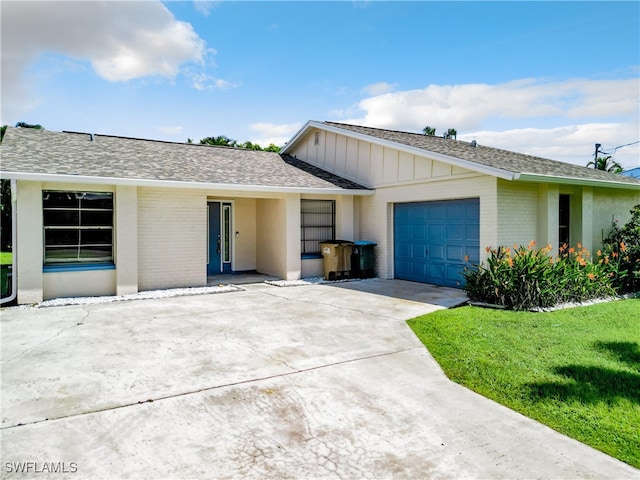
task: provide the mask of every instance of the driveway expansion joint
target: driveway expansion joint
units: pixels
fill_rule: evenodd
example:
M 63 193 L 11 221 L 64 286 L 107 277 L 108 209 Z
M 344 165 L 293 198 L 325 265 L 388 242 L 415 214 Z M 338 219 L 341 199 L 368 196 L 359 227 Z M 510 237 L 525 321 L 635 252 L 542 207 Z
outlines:
M 255 383 L 267 380 L 286 377 L 299 374 L 366 360 L 399 354 L 414 350 L 422 350 L 424 347 L 417 346 L 391 352 L 380 353 L 311 367 L 300 369 L 295 369 L 294 371 L 271 375 L 213 386 L 190 391 L 150 398 L 134 402 L 72 414 L 32 421 L 24 423 L 20 422 L 16 424 L 0 427 L 0 431 L 5 430 L 59 420 L 79 417 L 109 411 L 117 410 L 175 398 L 186 397 L 192 395 L 224 388 Z M 289 368 L 293 368 L 288 365 L 284 364 Z

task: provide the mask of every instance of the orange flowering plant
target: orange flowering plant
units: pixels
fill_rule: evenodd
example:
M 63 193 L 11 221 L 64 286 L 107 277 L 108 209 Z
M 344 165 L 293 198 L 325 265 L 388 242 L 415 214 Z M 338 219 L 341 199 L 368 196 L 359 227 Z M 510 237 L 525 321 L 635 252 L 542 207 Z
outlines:
M 532 241 L 525 245 L 501 246 L 496 248 L 486 247 L 487 257 L 485 262 L 465 268 L 464 275 L 466 282 L 464 289 L 471 300 L 503 306 L 510 309 L 521 310 L 551 306 L 566 302 L 575 302 L 617 295 L 619 293 L 640 292 L 640 204 L 631 210 L 631 220 L 620 229 L 614 222 L 614 228 L 593 257 L 581 242 L 573 246 L 565 244 L 559 246 L 557 255 L 552 255 L 551 244 L 536 250 L 536 242 Z
M 509 309 L 520 310 L 549 307 L 563 302 L 576 301 L 609 296 L 617 294 L 612 283 L 611 266 L 592 262 L 589 258 L 589 252 L 580 243 L 575 247 L 562 245 L 557 256 L 551 256 L 552 245 L 548 245 L 540 249 L 535 248 L 535 241 L 525 246 L 487 248 L 487 262 L 465 270 L 464 275 L 466 280 L 465 291 L 471 300 L 500 305 Z
M 640 292 L 640 205 L 636 205 L 630 212 L 632 217 L 624 226 L 618 227 L 617 222 L 613 222 L 612 229 L 608 236 L 603 240 L 603 248 L 598 253 L 598 261 L 607 266 L 621 292 Z

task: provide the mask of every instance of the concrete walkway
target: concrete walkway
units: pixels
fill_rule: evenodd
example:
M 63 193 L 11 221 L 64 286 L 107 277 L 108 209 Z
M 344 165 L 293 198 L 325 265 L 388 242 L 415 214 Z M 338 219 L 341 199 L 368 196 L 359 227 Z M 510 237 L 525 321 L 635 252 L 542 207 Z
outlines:
M 10 308 L 1 311 L 2 419 L 0 434 L 2 478 L 501 478 L 638 478 L 639 471 L 448 381 L 432 358 L 406 325 L 406 319 L 440 308 L 452 306 L 464 298 L 461 291 L 398 281 L 369 280 L 349 283 L 281 288 L 265 284 L 243 285 L 243 292 L 53 308 Z M 57 468 L 59 473 L 39 473 Z

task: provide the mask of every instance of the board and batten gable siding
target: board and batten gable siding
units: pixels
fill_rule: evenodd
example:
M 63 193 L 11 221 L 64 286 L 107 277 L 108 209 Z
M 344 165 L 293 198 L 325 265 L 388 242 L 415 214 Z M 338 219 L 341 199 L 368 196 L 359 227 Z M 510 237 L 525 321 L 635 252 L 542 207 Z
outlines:
M 139 187 L 138 192 L 138 282 L 140 291 L 156 289 L 206 285 L 207 196 L 205 192 L 182 189 L 152 188 Z
M 302 160 L 335 174 L 371 188 L 376 188 L 400 184 L 407 184 L 451 177 L 474 176 L 478 174 L 469 170 L 402 151 L 331 132 L 317 131 L 310 133 L 291 154 Z M 315 133 L 319 133 L 317 146 Z
M 497 209 L 496 178 L 486 175 L 478 175 L 474 177 L 458 179 L 452 178 L 413 184 L 378 188 L 375 195 L 359 197 L 360 210 L 358 218 L 360 222 L 358 230 L 362 239 L 374 241 L 378 244 L 376 248 L 376 274 L 381 278 L 394 278 L 394 251 L 393 238 L 394 226 L 393 207 L 395 203 L 418 202 L 472 198 L 480 198 L 480 245 L 495 245 L 497 241 Z M 486 252 L 480 247 L 480 259 L 485 258 Z

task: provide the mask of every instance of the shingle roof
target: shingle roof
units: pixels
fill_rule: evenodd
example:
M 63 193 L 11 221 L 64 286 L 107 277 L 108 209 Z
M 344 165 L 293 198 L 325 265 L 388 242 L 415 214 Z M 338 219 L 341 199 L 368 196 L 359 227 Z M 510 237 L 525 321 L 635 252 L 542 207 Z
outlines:
M 474 146 L 468 142 L 421 134 L 381 129 L 333 122 L 322 122 L 323 124 L 344 130 L 420 149 L 464 160 L 488 167 L 496 168 L 517 174 L 536 175 L 559 178 L 575 179 L 588 181 L 613 182 L 640 186 L 640 181 L 634 178 L 585 167 L 515 152 L 480 145 Z
M 311 166 L 292 157 L 276 153 L 205 145 L 177 143 L 81 133 L 59 132 L 9 127 L 5 135 L 0 150 L 0 167 L 3 172 L 58 175 L 71 175 L 132 180 L 147 180 L 204 184 L 235 185 L 282 188 L 286 189 L 367 190 L 362 186 Z

